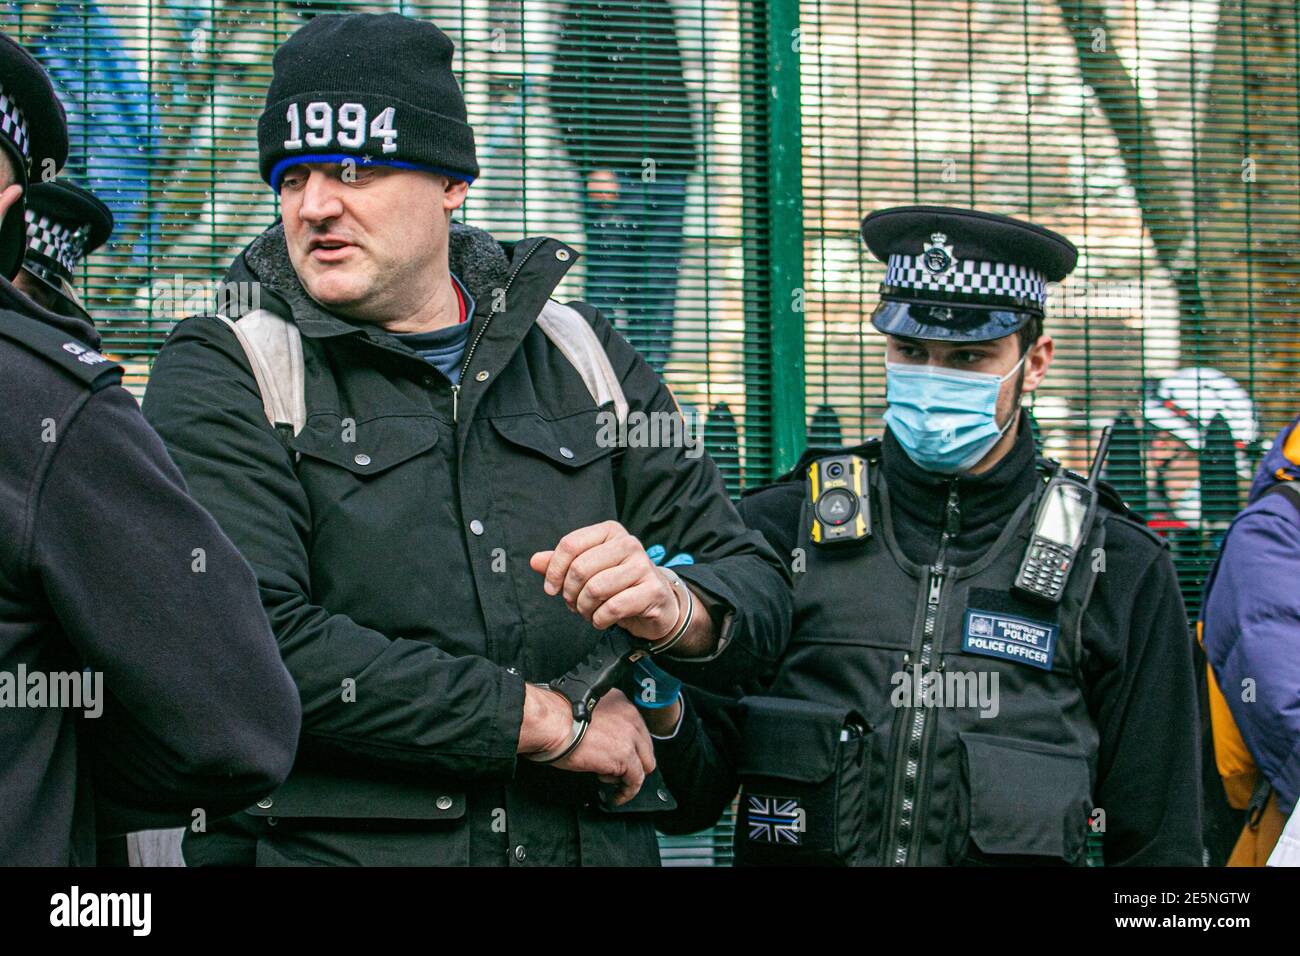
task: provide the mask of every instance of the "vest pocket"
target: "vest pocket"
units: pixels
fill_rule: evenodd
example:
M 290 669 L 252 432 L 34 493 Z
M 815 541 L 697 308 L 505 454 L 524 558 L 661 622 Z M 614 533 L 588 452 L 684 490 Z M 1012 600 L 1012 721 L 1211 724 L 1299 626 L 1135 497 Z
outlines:
M 1091 807 L 1089 767 L 1085 757 L 1064 748 L 1021 739 L 961 732 L 962 788 L 958 795 L 958 824 L 954 829 L 957 844 L 950 847 L 950 858 L 959 865 L 1082 865 L 1088 817 Z M 962 827 L 960 817 L 964 809 L 966 820 Z
M 863 865 L 868 857 L 865 836 L 868 799 L 867 780 L 870 767 L 869 726 L 855 710 L 795 699 L 753 696 L 743 699 L 744 732 L 738 769 L 741 785 L 734 842 L 736 865 Z

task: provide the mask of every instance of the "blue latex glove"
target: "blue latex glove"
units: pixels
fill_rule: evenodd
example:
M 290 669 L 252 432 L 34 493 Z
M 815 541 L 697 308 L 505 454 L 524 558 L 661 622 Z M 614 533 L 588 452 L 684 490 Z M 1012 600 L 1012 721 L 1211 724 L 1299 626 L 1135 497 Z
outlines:
M 636 662 L 633 672 L 638 688 L 634 704 L 645 709 L 658 709 L 672 705 L 680 695 L 682 682 L 660 668 L 647 656 Z M 645 550 L 653 565 L 669 567 L 694 564 L 694 558 L 688 553 L 678 553 L 665 563 L 666 548 L 656 543 Z
M 665 563 L 664 558 L 667 550 L 662 545 L 656 544 L 646 548 L 647 555 L 655 566 L 669 567 L 694 564 L 694 558 L 688 553 L 680 553 L 674 556 Z
M 665 672 L 648 657 L 643 657 L 634 664 L 633 675 L 637 685 L 634 702 L 636 706 L 647 710 L 660 709 L 672 705 L 680 696 L 682 684 L 680 680 Z

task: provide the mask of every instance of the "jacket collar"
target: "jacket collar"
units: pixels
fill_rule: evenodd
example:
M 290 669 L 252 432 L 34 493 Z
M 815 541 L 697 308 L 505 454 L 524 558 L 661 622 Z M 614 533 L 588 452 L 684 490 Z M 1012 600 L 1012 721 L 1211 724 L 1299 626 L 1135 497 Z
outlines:
M 578 254 L 554 239 L 534 238 L 503 244 L 484 230 L 453 221 L 449 235 L 449 265 L 478 305 L 470 330 L 471 342 L 493 312 L 492 340 L 520 339 Z M 316 339 L 351 334 L 390 347 L 394 340 L 377 326 L 350 322 L 332 313 L 309 295 L 296 274 L 288 254 L 282 222 L 277 222 L 248 245 L 227 271 L 225 283 L 257 282 L 259 304 L 293 319 L 304 336 Z M 542 246 L 554 245 L 549 254 L 537 255 Z M 564 248 L 569 254 L 557 257 L 554 251 Z
M 54 327 L 96 350 L 100 348 L 101 336 L 92 323 L 87 317 L 57 313 L 45 308 L 32 300 L 6 279 L 0 277 L 0 309 L 9 310 L 20 313 Z
M 1017 438 L 1009 452 L 990 470 L 978 475 L 962 474 L 954 477 L 927 471 L 914 463 L 891 432 L 886 428 L 882 451 L 882 469 L 889 486 L 892 507 L 916 523 L 936 530 L 943 527 L 950 484 L 955 482 L 959 498 L 962 529 L 989 527 L 1006 520 L 1041 481 L 1036 467 L 1034 442 L 1027 416 L 1022 412 L 1019 420 Z

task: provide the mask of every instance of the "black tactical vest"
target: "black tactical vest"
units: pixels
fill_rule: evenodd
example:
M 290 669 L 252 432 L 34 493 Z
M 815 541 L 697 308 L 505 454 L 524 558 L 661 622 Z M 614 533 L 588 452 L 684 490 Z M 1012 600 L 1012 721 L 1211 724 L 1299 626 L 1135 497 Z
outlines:
M 791 643 L 768 695 L 777 698 L 797 698 L 865 718 L 865 824 L 859 830 L 862 847 L 839 862 L 904 865 L 1085 863 L 1087 833 L 1103 819 L 1094 813 L 1098 736 L 1082 691 L 1080 630 L 1104 545 L 1104 513 L 1098 515 L 1059 605 L 1036 604 L 1010 591 L 1028 541 L 1034 509 L 1044 485 L 1018 507 L 993 545 L 970 566 L 914 564 L 897 547 L 884 476 L 872 463 L 870 492 L 875 531 L 867 541 L 833 549 L 814 546 L 809 533 L 811 505 L 805 500 L 795 564 L 795 613 Z M 781 798 L 780 768 L 792 766 L 789 730 L 766 743 L 747 739 L 742 771 L 750 773 L 749 795 L 755 771 L 766 775 L 764 789 Z M 742 793 L 742 823 L 737 832 L 738 858 L 747 839 L 773 839 L 763 811 L 791 803 L 755 803 L 746 815 L 747 793 Z

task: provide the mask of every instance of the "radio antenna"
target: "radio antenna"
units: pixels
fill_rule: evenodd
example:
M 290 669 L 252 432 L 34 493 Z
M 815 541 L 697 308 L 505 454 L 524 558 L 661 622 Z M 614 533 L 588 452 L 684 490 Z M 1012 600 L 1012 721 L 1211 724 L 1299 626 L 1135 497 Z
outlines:
M 1103 429 L 1095 455 L 1088 474 L 1087 483 L 1089 487 L 1096 487 L 1109 449 L 1113 430 L 1113 423 Z

